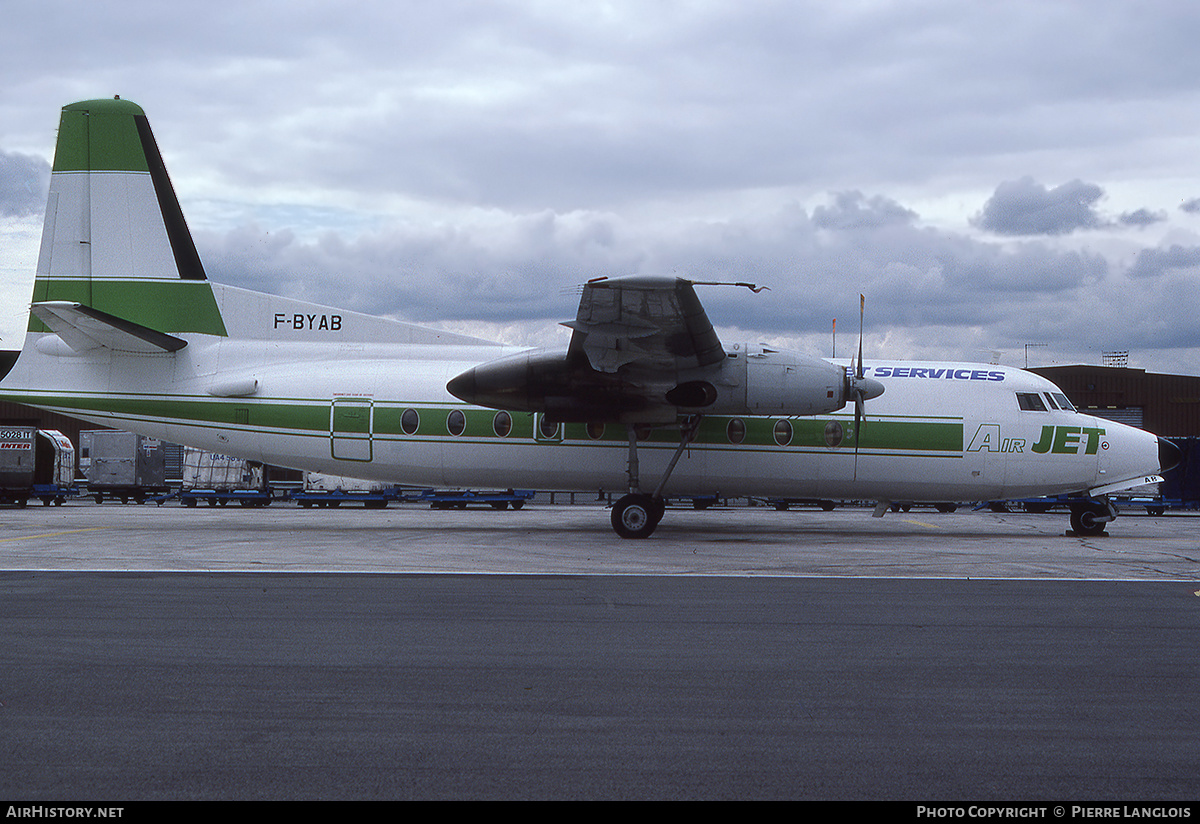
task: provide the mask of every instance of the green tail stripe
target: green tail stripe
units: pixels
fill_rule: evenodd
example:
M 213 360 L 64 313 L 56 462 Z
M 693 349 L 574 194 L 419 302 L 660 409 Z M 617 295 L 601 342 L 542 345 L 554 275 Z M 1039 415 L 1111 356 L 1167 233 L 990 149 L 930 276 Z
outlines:
M 64 280 L 40 278 L 35 281 L 34 302 L 66 301 L 79 303 L 103 310 L 137 324 L 165 333 L 196 332 L 224 337 L 228 335 L 209 282 L 196 280 L 158 281 L 143 280 L 107 281 Z M 31 313 L 29 327 L 30 332 L 50 331 Z
M 148 173 L 150 169 L 135 118 L 145 116 L 140 107 L 128 101 L 114 99 L 85 101 L 64 106 L 60 124 L 53 168 L 54 172 L 115 171 Z

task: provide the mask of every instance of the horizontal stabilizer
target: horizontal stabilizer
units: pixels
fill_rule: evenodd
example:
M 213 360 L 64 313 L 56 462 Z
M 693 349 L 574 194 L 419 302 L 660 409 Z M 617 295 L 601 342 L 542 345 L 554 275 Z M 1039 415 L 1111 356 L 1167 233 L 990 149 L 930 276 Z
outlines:
M 187 345 L 187 341 L 123 319 L 78 303 L 54 301 L 33 303 L 30 311 L 77 353 L 103 348 L 118 352 L 153 354 L 178 351 Z

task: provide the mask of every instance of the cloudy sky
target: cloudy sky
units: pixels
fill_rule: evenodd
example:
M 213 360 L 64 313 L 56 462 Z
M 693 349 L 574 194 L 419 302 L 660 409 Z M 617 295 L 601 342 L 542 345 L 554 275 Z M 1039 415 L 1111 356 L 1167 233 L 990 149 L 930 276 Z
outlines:
M 117 94 L 145 108 L 212 280 L 527 344 L 564 345 L 582 281 L 602 275 L 651 274 L 758 282 L 771 291 L 705 287 L 700 295 L 724 340 L 759 340 L 828 356 L 836 317 L 838 355 L 849 355 L 858 333 L 858 293 L 867 295 L 867 357 L 986 359 L 1009 364 L 1100 363 L 1104 351 L 1129 350 L 1130 366 L 1200 375 L 1200 5 L 1180 0 L 809 2 L 546 1 L 343 2 L 250 0 L 60 2 L 4 4 L 0 101 L 0 348 L 18 348 L 22 338 L 60 107 L 72 101 Z

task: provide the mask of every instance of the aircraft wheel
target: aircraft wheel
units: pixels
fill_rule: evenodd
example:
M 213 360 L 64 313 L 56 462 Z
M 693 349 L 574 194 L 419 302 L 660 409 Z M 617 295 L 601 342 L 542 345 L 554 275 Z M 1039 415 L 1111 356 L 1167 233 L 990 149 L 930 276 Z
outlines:
M 664 503 L 644 494 L 631 494 L 623 497 L 614 504 L 611 517 L 612 526 L 621 538 L 645 538 L 651 536 L 662 517 L 665 509 Z
M 1105 510 L 1094 507 L 1087 506 L 1072 509 L 1070 519 L 1072 529 L 1077 535 L 1092 536 L 1103 534 L 1105 530 L 1106 521 L 1100 519 L 1107 514 Z

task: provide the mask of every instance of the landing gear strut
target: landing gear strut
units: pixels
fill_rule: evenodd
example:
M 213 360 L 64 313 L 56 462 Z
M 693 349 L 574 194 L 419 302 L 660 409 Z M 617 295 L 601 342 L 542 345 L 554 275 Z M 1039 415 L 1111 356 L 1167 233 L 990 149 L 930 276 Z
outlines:
M 629 441 L 628 472 L 630 493 L 618 499 L 612 508 L 611 520 L 614 531 L 622 538 L 646 538 L 652 534 L 661 520 L 665 511 L 666 502 L 662 494 L 666 484 L 684 450 L 694 438 L 698 429 L 700 419 L 698 415 L 687 418 L 681 426 L 680 443 L 653 494 L 640 492 L 639 467 L 637 449 L 637 435 L 634 425 L 627 426 Z

